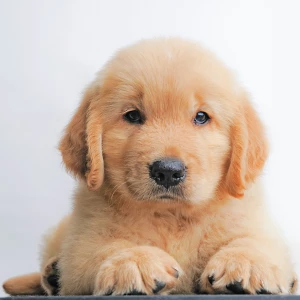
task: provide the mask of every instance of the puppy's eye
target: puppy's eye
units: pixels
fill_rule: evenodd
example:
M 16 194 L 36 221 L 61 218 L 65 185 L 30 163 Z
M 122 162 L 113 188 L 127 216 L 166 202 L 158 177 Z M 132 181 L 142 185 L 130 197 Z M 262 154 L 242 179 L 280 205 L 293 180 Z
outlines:
M 133 111 L 129 111 L 125 114 L 124 115 L 124 119 L 129 122 L 131 123 L 140 124 L 144 121 L 143 120 L 141 114 L 138 110 L 131 110 Z
M 208 122 L 210 118 L 206 112 L 203 112 L 201 111 L 197 113 L 195 119 L 194 118 L 194 123 L 197 125 L 202 125 Z

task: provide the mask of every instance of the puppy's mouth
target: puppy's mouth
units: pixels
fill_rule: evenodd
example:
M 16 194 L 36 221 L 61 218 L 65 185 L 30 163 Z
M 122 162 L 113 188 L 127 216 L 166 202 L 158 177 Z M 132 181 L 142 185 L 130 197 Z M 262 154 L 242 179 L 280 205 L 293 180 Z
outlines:
M 167 189 L 156 185 L 145 185 L 145 188 L 142 188 L 142 185 L 136 186 L 131 185 L 127 185 L 127 187 L 130 193 L 136 200 L 145 201 L 168 201 L 173 202 L 171 201 L 177 202 L 182 201 L 186 201 L 187 198 L 184 192 L 184 188 L 179 186 L 175 187 L 171 187 Z
M 164 199 L 171 200 L 176 198 L 174 196 L 165 194 L 166 195 L 162 195 L 157 198 L 162 199 Z
M 156 186 L 152 189 L 152 190 L 150 194 L 151 196 L 150 198 L 160 201 L 159 200 L 165 201 L 163 200 L 174 201 L 184 201 L 185 199 L 184 191 L 183 187 L 179 186 L 175 187 L 171 187 L 167 189 L 162 187 Z

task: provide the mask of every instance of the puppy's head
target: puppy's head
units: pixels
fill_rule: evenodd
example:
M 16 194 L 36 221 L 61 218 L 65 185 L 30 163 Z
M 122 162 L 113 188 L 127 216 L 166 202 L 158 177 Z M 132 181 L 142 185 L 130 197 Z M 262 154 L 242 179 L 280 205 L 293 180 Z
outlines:
M 242 197 L 247 185 L 255 179 L 263 167 L 267 154 L 267 149 L 261 122 L 242 89 L 238 85 L 227 68 L 210 53 L 193 43 L 177 39 L 162 39 L 141 42 L 118 52 L 105 67 L 86 91 L 82 103 L 69 124 L 61 141 L 60 147 L 65 165 L 72 174 L 85 180 L 92 191 L 98 189 L 104 180 L 113 192 L 121 194 L 136 200 L 179 201 L 201 202 L 225 193 L 237 198 Z

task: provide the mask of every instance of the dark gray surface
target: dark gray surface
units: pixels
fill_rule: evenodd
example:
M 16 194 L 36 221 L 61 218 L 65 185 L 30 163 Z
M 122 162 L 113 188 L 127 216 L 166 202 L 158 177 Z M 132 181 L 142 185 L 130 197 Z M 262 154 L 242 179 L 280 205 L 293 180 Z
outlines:
M 142 296 L 139 295 L 135 296 L 67 296 L 69 297 L 61 296 L 24 296 L 0 297 L 1 300 L 63 300 L 117 300 L 136 300 L 140 299 L 147 300 L 209 300 L 235 300 L 239 299 L 250 300 L 300 300 L 300 295 L 238 295 L 186 295 L 156 296 Z

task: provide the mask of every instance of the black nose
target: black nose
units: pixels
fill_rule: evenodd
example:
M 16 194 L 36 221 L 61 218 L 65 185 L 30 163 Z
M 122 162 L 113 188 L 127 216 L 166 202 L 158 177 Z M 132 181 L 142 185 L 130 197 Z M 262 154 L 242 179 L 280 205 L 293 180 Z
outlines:
M 186 175 L 186 170 L 185 166 L 182 161 L 172 158 L 166 158 L 164 159 L 155 161 L 150 167 L 150 177 L 155 180 L 158 185 L 161 185 L 165 187 L 165 188 L 169 188 L 170 186 L 174 186 L 178 184 L 185 179 Z

